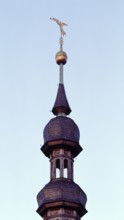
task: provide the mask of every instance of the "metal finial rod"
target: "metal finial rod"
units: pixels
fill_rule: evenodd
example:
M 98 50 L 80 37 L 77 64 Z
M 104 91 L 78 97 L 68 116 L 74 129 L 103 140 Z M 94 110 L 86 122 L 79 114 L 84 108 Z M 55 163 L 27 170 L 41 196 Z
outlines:
M 63 51 L 63 45 L 64 41 L 62 35 L 60 38 L 60 42 L 59 40 L 60 44 L 60 50 Z
M 63 64 L 60 64 L 60 68 L 59 72 L 60 70 L 59 75 L 59 84 L 63 84 Z

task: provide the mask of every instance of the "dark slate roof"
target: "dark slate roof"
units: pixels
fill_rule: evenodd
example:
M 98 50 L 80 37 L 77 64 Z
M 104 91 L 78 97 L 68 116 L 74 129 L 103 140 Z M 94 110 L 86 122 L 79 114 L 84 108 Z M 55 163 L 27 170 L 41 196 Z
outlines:
M 59 116 L 50 120 L 48 124 L 46 126 L 44 130 L 44 143 L 55 140 L 67 140 L 79 143 L 79 141 L 80 135 L 78 126 L 77 126 L 73 120 L 65 116 Z
M 46 126 L 45 125 L 43 136 L 44 134 L 44 144 L 41 148 L 42 152 L 46 155 L 44 156 L 50 157 L 50 154 L 53 149 L 53 148 L 60 147 L 67 148 L 72 151 L 73 157 L 75 157 L 82 151 L 82 147 L 79 144 L 80 134 L 79 129 L 75 122 L 71 119 L 69 117 L 63 116 L 58 116 L 56 117 L 51 119 Z
M 74 182 L 72 181 L 68 181 L 68 180 L 63 178 L 62 180 L 61 178 L 53 181 L 51 181 L 47 184 L 45 186 L 42 190 L 38 193 L 37 198 L 38 205 L 39 207 L 46 203 L 55 202 L 64 201 L 76 203 L 81 204 L 84 208 L 85 206 L 87 201 L 87 197 L 83 190 Z
M 65 115 L 69 115 L 71 111 L 66 95 L 65 91 L 64 86 L 63 84 L 59 84 L 58 90 L 56 98 L 52 111 L 54 115 L 58 115 L 60 113 L 65 113 Z

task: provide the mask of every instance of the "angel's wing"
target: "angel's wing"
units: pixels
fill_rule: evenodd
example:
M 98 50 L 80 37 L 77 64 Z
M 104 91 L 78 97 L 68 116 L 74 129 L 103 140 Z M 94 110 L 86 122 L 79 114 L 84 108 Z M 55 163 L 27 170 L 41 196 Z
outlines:
M 60 23 L 60 21 L 59 20 L 54 18 L 49 18 L 52 20 L 57 21 L 55 22 Z
M 67 24 L 59 21 L 58 19 L 54 18 L 50 18 L 50 19 L 55 21 L 58 25 L 63 26 L 67 26 Z
M 65 23 L 61 22 L 61 25 L 64 26 L 69 26 Z

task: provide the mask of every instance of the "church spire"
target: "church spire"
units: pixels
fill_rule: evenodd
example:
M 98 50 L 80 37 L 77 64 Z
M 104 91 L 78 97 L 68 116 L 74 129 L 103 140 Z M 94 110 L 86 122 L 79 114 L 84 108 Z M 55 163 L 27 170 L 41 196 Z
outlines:
M 66 95 L 65 91 L 64 86 L 63 84 L 59 84 L 58 90 L 55 102 L 52 110 L 53 114 L 58 116 L 61 115 L 69 115 L 71 111 L 68 101 L 66 97 Z
M 43 135 L 45 140 L 41 149 L 45 156 L 49 158 L 50 166 L 50 180 L 40 191 L 37 196 L 38 207 L 37 212 L 44 220 L 80 220 L 87 212 L 86 207 L 87 197 L 84 191 L 80 187 L 79 185 L 74 182 L 74 160 L 82 150 L 79 142 L 80 136 L 80 132 L 78 127 L 74 121 L 70 117 L 66 117 L 71 111 L 66 96 L 64 88 L 63 79 L 63 66 L 67 61 L 67 56 L 63 49 L 63 37 L 65 34 L 63 27 L 65 24 L 56 19 L 52 18 L 58 24 L 60 28 L 61 33 L 60 42 L 60 51 L 56 55 L 56 61 L 60 69 L 60 73 L 59 86 L 55 103 L 53 107 L 52 111 L 57 117 L 52 118 L 47 124 L 44 129 Z
M 59 40 L 60 45 L 60 49 L 57 53 L 55 58 L 56 60 L 56 62 L 59 66 L 59 83 L 58 90 L 55 102 L 52 110 L 53 114 L 57 116 L 63 115 L 69 115 L 71 111 L 66 95 L 64 86 L 63 73 L 63 68 L 66 63 L 68 58 L 66 52 L 63 51 L 63 42 L 64 44 L 63 36 L 66 35 L 65 31 L 63 30 L 63 26 L 68 25 L 64 23 L 59 21 L 60 20 L 53 18 L 49 18 L 52 20 L 53 20 L 59 25 L 60 29 L 60 34 L 61 32 L 60 38 L 60 42 Z

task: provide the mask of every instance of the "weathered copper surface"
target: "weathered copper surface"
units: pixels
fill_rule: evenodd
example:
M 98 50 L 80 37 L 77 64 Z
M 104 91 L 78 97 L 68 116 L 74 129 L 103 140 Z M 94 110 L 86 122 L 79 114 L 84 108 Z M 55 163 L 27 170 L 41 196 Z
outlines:
M 65 115 L 69 115 L 71 111 L 66 95 L 65 91 L 64 86 L 63 84 L 59 84 L 58 90 L 56 98 L 52 111 L 54 115 L 58 115 L 58 113 L 62 113 L 60 112 L 67 114 Z

